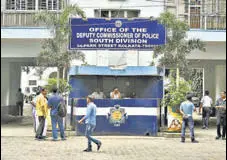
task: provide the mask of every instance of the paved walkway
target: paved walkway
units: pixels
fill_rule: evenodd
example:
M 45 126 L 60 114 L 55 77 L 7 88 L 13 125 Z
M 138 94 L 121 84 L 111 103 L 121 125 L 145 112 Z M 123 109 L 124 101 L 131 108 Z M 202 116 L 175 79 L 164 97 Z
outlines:
M 98 136 L 97 138 L 102 141 L 103 145 L 99 152 L 96 151 L 96 146 L 93 146 L 94 153 L 85 153 L 81 151 L 86 148 L 87 139 L 84 137 L 75 136 L 75 132 L 66 132 L 68 136 L 66 141 L 51 142 L 51 137 L 44 141 L 38 141 L 34 140 L 34 134 L 32 126 L 32 118 L 28 115 L 31 115 L 31 109 L 27 105 L 25 113 L 25 117 L 12 117 L 12 123 L 1 125 L 1 159 L 4 160 L 73 160 L 226 160 L 226 141 L 220 140 L 217 141 L 214 139 L 216 135 L 216 128 L 214 127 L 207 130 L 200 129 L 201 125 L 201 115 L 196 115 L 193 117 L 197 120 L 198 128 L 195 129 L 195 134 L 200 143 L 196 144 L 190 143 L 190 139 L 188 137 L 185 144 L 180 143 L 180 138 L 174 138 L 134 136 Z M 179 137 L 180 133 L 176 136 L 168 135 L 164 137 Z M 212 118 L 213 124 L 215 124 L 215 118 Z M 52 136 L 49 131 L 49 136 Z
M 67 160 L 136 160 L 226 160 L 226 141 L 220 140 L 216 141 L 214 139 L 216 132 L 214 127 L 209 130 L 196 129 L 197 139 L 201 142 L 197 144 L 190 143 L 190 139 L 187 139 L 185 144 L 180 143 L 178 138 L 151 137 L 123 136 L 100 136 L 96 137 L 102 141 L 103 145 L 99 152 L 96 151 L 96 146 L 93 146 L 94 153 L 85 153 L 81 151 L 86 148 L 86 141 L 85 137 L 73 136 L 68 137 L 66 141 L 51 142 L 51 137 L 44 141 L 38 141 L 34 140 L 34 134 L 31 126 L 3 125 L 1 127 L 1 159 L 4 160 Z

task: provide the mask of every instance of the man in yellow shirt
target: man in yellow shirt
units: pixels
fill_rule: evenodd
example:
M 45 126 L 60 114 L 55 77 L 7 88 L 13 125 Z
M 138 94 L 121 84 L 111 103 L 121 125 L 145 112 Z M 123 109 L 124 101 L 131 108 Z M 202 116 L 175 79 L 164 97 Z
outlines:
M 44 129 L 45 121 L 46 118 L 48 114 L 48 108 L 46 96 L 47 95 L 47 91 L 44 87 L 41 91 L 41 94 L 37 97 L 36 106 L 36 112 L 38 117 L 39 123 L 39 124 L 36 134 L 35 138 L 39 140 L 41 140 L 45 138 L 42 135 Z

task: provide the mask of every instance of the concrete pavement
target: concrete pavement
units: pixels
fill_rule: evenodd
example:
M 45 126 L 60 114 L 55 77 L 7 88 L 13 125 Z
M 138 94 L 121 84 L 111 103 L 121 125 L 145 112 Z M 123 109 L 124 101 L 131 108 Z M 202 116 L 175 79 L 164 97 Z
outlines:
M 210 128 L 209 130 L 202 130 L 199 120 L 200 120 L 201 116 L 195 116 L 198 125 L 195 129 L 195 138 L 201 142 L 197 144 L 192 144 L 189 138 L 186 139 L 186 143 L 182 144 L 179 139 L 180 134 L 175 134 L 175 136 L 156 137 L 134 136 L 95 136 L 102 141 L 103 145 L 99 152 L 96 151 L 96 145 L 93 146 L 94 153 L 85 153 L 81 151 L 86 148 L 87 141 L 85 137 L 81 136 L 75 136 L 75 132 L 66 131 L 66 135 L 68 136 L 66 141 L 59 141 L 55 142 L 51 141 L 51 132 L 48 133 L 49 138 L 45 141 L 38 141 L 34 140 L 34 132 L 32 126 L 32 119 L 29 115 L 31 111 L 28 106 L 28 112 L 25 112 L 25 118 L 16 118 L 21 120 L 14 121 L 14 123 L 4 124 L 1 125 L 1 159 L 4 160 L 73 160 L 226 160 L 226 141 L 222 140 L 215 140 L 216 132 L 215 126 Z M 215 117 L 210 120 L 215 122 Z M 166 137 L 172 137 L 170 138 L 164 138 Z
M 50 137 L 45 141 L 35 141 L 32 126 L 5 125 L 1 125 L 1 159 L 4 160 L 61 160 L 125 160 L 195 160 L 226 160 L 226 141 L 222 140 L 215 140 L 214 138 L 216 134 L 216 129 L 212 128 L 208 130 L 196 129 L 196 136 L 200 143 L 196 144 L 192 144 L 189 138 L 187 139 L 185 144 L 180 143 L 180 138 L 151 137 L 139 136 L 95 136 L 102 141 L 103 145 L 99 152 L 96 151 L 96 147 L 94 144 L 93 147 L 94 153 L 85 153 L 81 151 L 86 148 L 87 141 L 85 137 L 81 136 L 69 136 L 66 141 L 61 141 L 53 142 Z

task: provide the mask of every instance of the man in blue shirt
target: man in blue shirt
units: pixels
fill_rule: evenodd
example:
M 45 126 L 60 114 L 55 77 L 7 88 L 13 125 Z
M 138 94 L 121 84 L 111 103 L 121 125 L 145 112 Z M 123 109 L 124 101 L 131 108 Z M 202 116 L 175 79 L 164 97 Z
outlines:
M 101 146 L 101 142 L 98 140 L 92 137 L 91 136 L 93 131 L 94 131 L 96 124 L 96 105 L 94 104 L 94 100 L 93 96 L 88 96 L 87 99 L 87 110 L 86 114 L 82 119 L 77 122 L 80 124 L 82 124 L 85 119 L 86 128 L 85 135 L 87 137 L 88 141 L 88 148 L 83 151 L 87 152 L 91 152 L 92 151 L 92 147 L 91 142 L 94 142 L 97 146 L 97 150 L 99 150 Z
M 217 100 L 216 104 L 217 120 L 217 136 L 216 138 L 217 140 L 221 138 L 221 136 L 223 140 L 226 140 L 225 135 L 226 137 L 226 91 L 222 91 L 224 92 L 221 92 L 221 97 Z M 221 125 L 222 127 L 222 135 L 221 132 Z
M 66 140 L 65 138 L 63 122 L 63 118 L 59 116 L 58 115 L 58 107 L 59 103 L 63 103 L 63 99 L 57 92 L 57 88 L 54 87 L 52 91 L 53 91 L 53 95 L 50 96 L 48 100 L 48 105 L 50 109 L 51 107 L 50 116 L 51 114 L 52 131 L 53 141 L 57 141 L 58 139 L 58 132 L 56 127 L 58 123 L 58 125 L 59 129 L 60 127 L 60 132 L 61 138 L 62 140 Z
M 185 134 L 186 126 L 189 125 L 191 140 L 192 143 L 197 143 L 199 142 L 195 140 L 194 133 L 194 123 L 192 115 L 193 115 L 193 111 L 196 111 L 194 104 L 192 102 L 192 95 L 190 94 L 189 93 L 186 97 L 187 100 L 181 103 L 180 107 L 180 111 L 183 116 L 182 128 L 181 137 L 181 142 L 185 142 Z

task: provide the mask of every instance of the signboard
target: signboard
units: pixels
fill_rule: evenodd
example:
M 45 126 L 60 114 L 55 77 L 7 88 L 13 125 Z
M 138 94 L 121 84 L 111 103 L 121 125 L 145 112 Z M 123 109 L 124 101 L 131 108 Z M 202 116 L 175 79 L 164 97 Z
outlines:
M 182 122 L 182 115 L 180 113 L 180 108 L 179 106 L 175 107 L 172 107 L 168 106 L 168 131 L 171 132 L 181 132 Z
M 113 126 L 118 127 L 121 125 L 119 124 L 124 124 L 125 122 L 126 117 L 127 119 L 127 113 L 126 115 L 125 110 L 124 108 L 120 108 L 120 105 L 115 105 L 114 107 L 110 108 L 110 114 L 109 112 L 107 118 L 109 119 L 109 123 L 115 125 Z
M 75 49 L 80 50 L 107 50 L 105 49 L 114 50 L 134 50 L 132 49 L 141 50 L 150 50 L 156 45 L 163 45 L 166 41 L 166 37 L 165 30 L 164 26 L 158 23 L 157 20 L 143 19 L 135 19 L 131 20 L 127 19 L 114 19 L 108 20 L 101 18 L 89 18 L 85 20 L 77 18 L 70 19 L 71 30 L 71 34 L 69 48 L 71 50 Z

